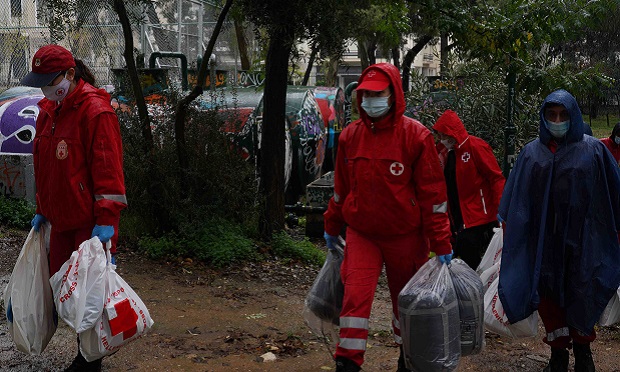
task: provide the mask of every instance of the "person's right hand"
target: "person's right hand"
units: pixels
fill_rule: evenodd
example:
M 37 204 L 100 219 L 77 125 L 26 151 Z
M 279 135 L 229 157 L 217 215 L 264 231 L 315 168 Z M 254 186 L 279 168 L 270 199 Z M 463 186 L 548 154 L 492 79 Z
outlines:
M 326 232 L 324 232 L 324 237 L 326 241 L 327 248 L 331 250 L 335 250 L 337 249 L 336 247 L 339 243 L 339 237 L 337 236 L 330 235 Z
M 40 214 L 35 214 L 34 218 L 31 221 L 31 226 L 34 228 L 35 232 L 39 232 L 40 226 L 48 220 L 42 215 Z
M 443 264 L 449 265 L 451 262 L 453 256 L 453 252 L 449 253 L 451 254 L 442 255 L 438 256 L 439 261 Z

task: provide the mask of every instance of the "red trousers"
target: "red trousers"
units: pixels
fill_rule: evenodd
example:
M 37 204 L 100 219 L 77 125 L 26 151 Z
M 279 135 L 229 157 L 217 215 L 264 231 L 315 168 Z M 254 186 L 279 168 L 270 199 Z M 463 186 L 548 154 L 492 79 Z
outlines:
M 348 227 L 347 232 L 345 254 L 341 269 L 341 276 L 344 286 L 344 292 L 343 305 L 340 317 L 340 341 L 336 350 L 335 356 L 349 359 L 361 366 L 364 360 L 368 332 L 369 318 L 377 284 L 384 264 L 392 303 L 393 317 L 392 325 L 396 342 L 401 344 L 398 309 L 398 294 L 415 273 L 428 259 L 429 248 L 427 242 L 420 233 L 416 233 L 387 238 L 370 237 Z
M 73 251 L 77 250 L 80 244 L 91 238 L 93 227 L 66 231 L 58 232 L 52 228 L 50 236 L 50 250 L 49 254 L 50 276 L 54 275 L 70 257 Z M 111 240 L 112 244 L 111 253 L 115 253 L 115 249 L 118 236 L 118 229 L 115 225 L 115 233 Z
M 541 297 L 538 311 L 545 327 L 546 336 L 543 338 L 543 342 L 549 345 L 553 348 L 570 348 L 571 344 L 571 339 L 574 343 L 583 344 L 588 344 L 595 340 L 596 334 L 594 329 L 590 335 L 584 335 L 579 331 L 567 325 L 565 310 L 548 298 Z

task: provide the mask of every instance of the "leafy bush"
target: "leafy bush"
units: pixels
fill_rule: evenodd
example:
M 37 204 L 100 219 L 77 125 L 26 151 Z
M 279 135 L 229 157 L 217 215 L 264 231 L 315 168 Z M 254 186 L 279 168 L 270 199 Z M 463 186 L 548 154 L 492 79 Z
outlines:
M 31 219 L 33 218 L 36 209 L 33 204 L 24 199 L 10 198 L 3 196 L 0 199 L 0 224 L 11 227 L 18 228 L 29 228 Z
M 325 252 L 320 250 L 306 238 L 300 241 L 293 239 L 286 231 L 281 231 L 274 234 L 271 247 L 274 254 L 279 257 L 300 260 L 319 266 L 324 263 L 326 256 Z

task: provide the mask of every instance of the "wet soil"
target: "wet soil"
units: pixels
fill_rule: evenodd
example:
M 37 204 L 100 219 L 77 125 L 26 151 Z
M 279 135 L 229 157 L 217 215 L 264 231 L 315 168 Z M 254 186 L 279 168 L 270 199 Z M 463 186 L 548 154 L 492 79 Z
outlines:
M 320 268 L 293 262 L 272 260 L 215 271 L 190 260 L 170 262 L 148 260 L 129 247 L 124 247 L 117 257 L 118 272 L 144 300 L 155 323 L 150 333 L 103 360 L 104 371 L 321 371 L 335 371 L 331 355 L 332 349 L 317 339 L 305 325 L 302 315 L 304 298 Z M 461 358 L 457 371 L 542 371 L 551 352 L 538 338 L 513 340 L 486 333 L 486 346 L 480 354 Z M 41 356 L 28 356 L 16 350 L 6 329 L 6 320 L 3 310 L 0 319 L 0 371 L 60 371 L 70 364 L 77 351 L 75 333 L 62 322 L 47 348 Z M 391 311 L 387 287 L 383 276 L 377 289 L 370 322 L 370 334 L 363 371 L 395 371 L 399 350 L 392 340 L 390 327 Z M 598 328 L 598 339 L 592 344 L 598 372 L 620 371 L 620 327 Z M 27 232 L 0 229 L 0 293 L 5 288 Z M 265 362 L 261 356 L 269 351 L 277 357 L 275 361 Z

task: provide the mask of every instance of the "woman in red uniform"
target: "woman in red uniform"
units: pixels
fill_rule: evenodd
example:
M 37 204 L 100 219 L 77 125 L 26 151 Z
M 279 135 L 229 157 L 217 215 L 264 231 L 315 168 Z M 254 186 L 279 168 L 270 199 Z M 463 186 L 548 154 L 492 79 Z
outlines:
M 93 75 L 81 60 L 77 59 L 66 49 L 58 45 L 47 45 L 37 50 L 32 61 L 32 71 L 22 79 L 21 85 L 40 87 L 45 97 L 38 103 L 40 110 L 37 120 L 33 151 L 37 208 L 32 224 L 36 231 L 47 220 L 52 224 L 49 258 L 51 275 L 55 274 L 82 242 L 96 236 L 104 243 L 112 241 L 111 253 L 115 253 L 120 212 L 126 205 L 122 155 L 122 144 L 118 119 L 110 103 L 110 98 L 105 90 L 94 88 L 95 81 Z M 101 359 L 88 363 L 78 351 L 78 355 L 66 371 L 101 371 Z
M 605 145 L 609 149 L 617 163 L 620 165 L 620 121 L 614 127 L 609 137 L 603 138 L 601 140 Z
M 345 253 L 341 269 L 341 276 L 345 288 L 340 321 L 340 341 L 335 352 L 337 372 L 359 371 L 363 362 L 368 332 L 368 320 L 377 283 L 384 263 L 393 307 L 393 330 L 396 342 L 401 344 L 398 309 L 398 294 L 412 276 L 428 259 L 429 251 L 433 251 L 447 264 L 451 258 L 450 229 L 447 211 L 447 199 L 445 182 L 431 132 L 419 122 L 404 116 L 405 102 L 399 70 L 392 64 L 381 63 L 369 67 L 363 72 L 357 90 L 360 119 L 347 126 L 340 135 L 336 162 L 334 195 L 325 214 L 325 236 L 328 248 L 333 249 L 342 228 L 347 224 Z M 398 372 L 406 371 L 401 349 Z

